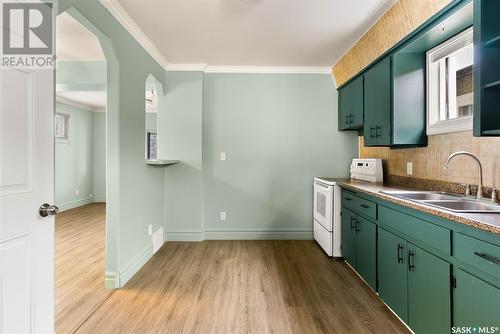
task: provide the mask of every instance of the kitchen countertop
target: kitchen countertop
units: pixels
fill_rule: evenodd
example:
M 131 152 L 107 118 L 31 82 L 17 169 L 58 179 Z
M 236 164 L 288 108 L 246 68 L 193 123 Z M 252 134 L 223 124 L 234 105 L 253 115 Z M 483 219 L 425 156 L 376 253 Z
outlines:
M 430 214 L 459 223 L 477 228 L 489 232 L 500 235 L 500 214 L 496 213 L 458 213 L 438 208 L 421 203 L 408 200 L 382 193 L 381 191 L 399 191 L 403 190 L 410 191 L 423 191 L 420 189 L 414 189 L 407 187 L 391 184 L 375 183 L 346 179 L 334 179 L 341 187 L 355 191 L 362 192 L 375 197 L 397 204 Z

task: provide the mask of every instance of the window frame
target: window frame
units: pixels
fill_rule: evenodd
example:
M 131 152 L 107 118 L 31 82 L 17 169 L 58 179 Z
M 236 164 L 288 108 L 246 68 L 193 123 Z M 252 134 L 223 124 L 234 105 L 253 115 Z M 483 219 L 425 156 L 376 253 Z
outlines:
M 69 136 L 69 127 L 70 115 L 67 113 L 56 111 L 54 117 L 54 137 L 57 142 L 65 142 L 63 143 L 69 142 L 70 137 Z M 64 119 L 64 132 L 65 136 L 63 137 L 58 137 L 56 131 L 56 122 L 57 117 L 63 117 Z
M 473 115 L 464 117 L 460 117 L 446 120 L 439 120 L 431 125 L 430 120 L 432 119 L 431 115 L 439 114 L 440 110 L 438 106 L 437 111 L 435 107 L 440 105 L 441 101 L 435 101 L 434 94 L 430 94 L 431 87 L 438 87 L 440 83 L 431 83 L 431 65 L 433 56 L 439 53 L 447 53 L 446 56 L 450 55 L 471 43 L 473 39 L 473 27 L 469 27 L 469 28 L 454 36 L 426 52 L 426 130 L 428 135 L 442 134 L 455 132 L 472 130 L 473 126 Z M 450 49 L 454 51 L 446 52 Z

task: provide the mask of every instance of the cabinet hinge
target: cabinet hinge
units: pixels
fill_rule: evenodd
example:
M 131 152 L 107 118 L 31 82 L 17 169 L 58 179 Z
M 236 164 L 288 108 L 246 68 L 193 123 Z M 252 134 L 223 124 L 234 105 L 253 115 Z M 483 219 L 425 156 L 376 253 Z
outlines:
M 450 280 L 450 285 L 452 288 L 456 288 L 457 286 L 456 277 L 453 275 L 451 275 Z

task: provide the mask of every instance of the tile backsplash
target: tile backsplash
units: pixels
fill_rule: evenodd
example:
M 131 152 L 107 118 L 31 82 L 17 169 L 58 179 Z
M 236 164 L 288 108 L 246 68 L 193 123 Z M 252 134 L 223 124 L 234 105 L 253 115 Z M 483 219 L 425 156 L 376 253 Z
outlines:
M 405 149 L 364 147 L 364 138 L 359 136 L 359 150 L 361 158 L 383 158 L 386 175 L 405 176 L 423 179 L 437 180 L 458 183 L 477 184 L 477 168 L 474 161 L 470 158 L 461 156 L 454 158 L 447 170 L 443 170 L 443 165 L 450 154 L 457 151 L 467 151 L 477 156 L 481 161 L 483 168 L 483 185 L 490 187 L 500 187 L 500 138 L 473 137 L 472 131 L 459 132 L 429 136 L 427 147 Z M 407 162 L 413 162 L 413 172 L 411 176 L 407 175 Z

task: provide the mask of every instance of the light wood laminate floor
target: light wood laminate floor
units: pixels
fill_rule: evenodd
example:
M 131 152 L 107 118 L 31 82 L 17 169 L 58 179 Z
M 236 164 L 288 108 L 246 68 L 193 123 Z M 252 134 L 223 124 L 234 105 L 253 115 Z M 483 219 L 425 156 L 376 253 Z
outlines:
M 326 256 L 314 241 L 205 241 L 200 243 L 178 242 L 168 242 L 158 252 L 124 287 L 111 295 L 78 330 L 77 333 L 232 333 L 382 333 L 410 333 L 363 282 L 341 261 L 334 261 Z
M 106 226 L 105 217 L 105 203 L 95 203 L 62 212 L 56 216 L 55 233 L 56 261 L 55 265 L 56 289 L 55 315 L 56 321 L 56 333 L 60 334 L 73 333 L 111 294 L 114 290 L 105 290 L 104 285 L 105 261 L 105 230 Z

